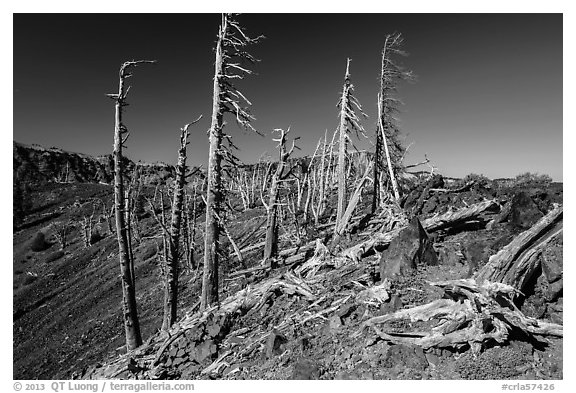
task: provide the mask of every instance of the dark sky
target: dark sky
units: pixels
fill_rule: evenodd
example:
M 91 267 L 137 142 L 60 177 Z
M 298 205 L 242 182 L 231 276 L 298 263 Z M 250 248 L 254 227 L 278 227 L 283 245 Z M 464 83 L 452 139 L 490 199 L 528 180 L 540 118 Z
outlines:
M 338 123 L 336 103 L 342 85 L 347 56 L 352 58 L 351 72 L 356 94 L 369 117 L 362 122 L 371 135 L 374 129 L 381 49 L 385 35 L 396 30 L 405 34 L 405 48 L 411 55 L 401 61 L 419 77 L 417 83 L 400 85 L 399 96 L 405 103 L 400 116 L 406 145 L 412 143 L 406 163 L 421 161 L 425 153 L 445 176 L 463 176 L 472 172 L 492 177 L 509 177 L 525 171 L 547 173 L 557 180 L 562 180 L 562 14 L 247 14 L 237 17 L 250 35 L 266 35 L 266 39 L 250 49 L 259 60 L 255 74 L 238 84 L 253 104 L 254 127 L 266 134 L 265 138 L 239 130 L 230 117 L 227 130 L 240 148 L 239 158 L 254 163 L 265 151 L 275 154 L 269 131 L 290 126 L 294 136 L 300 135 L 301 154 L 310 154 L 325 130 L 333 131 Z M 157 59 L 159 64 L 136 68 L 124 121 L 131 132 L 127 153 L 133 160 L 175 162 L 180 127 L 203 113 L 204 119 L 191 130 L 192 136 L 188 152 L 191 164 L 206 164 L 208 146 L 207 133 L 211 112 L 214 48 L 220 14 L 14 14 L 14 140 L 96 155 L 112 152 L 114 111 L 113 102 L 104 95 L 117 91 L 119 64 L 128 59 Z M 360 148 L 371 147 L 366 141 L 357 143 Z

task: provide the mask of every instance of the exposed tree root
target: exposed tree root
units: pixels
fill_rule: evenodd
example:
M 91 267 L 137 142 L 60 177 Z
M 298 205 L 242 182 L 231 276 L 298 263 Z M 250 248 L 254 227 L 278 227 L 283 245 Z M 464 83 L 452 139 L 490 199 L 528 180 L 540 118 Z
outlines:
M 563 326 L 550 323 L 525 316 L 513 303 L 513 297 L 519 293 L 514 287 L 504 284 L 485 281 L 481 284 L 472 279 L 464 279 L 430 283 L 443 289 L 450 299 L 440 299 L 424 305 L 398 311 L 392 314 L 372 318 L 362 324 L 362 328 L 372 327 L 382 339 L 399 344 L 408 344 L 420 346 L 425 349 L 433 347 L 453 347 L 458 348 L 468 344 L 476 354 L 492 340 L 502 344 L 507 341 L 512 330 L 518 329 L 529 335 L 540 335 L 563 336 Z M 425 331 L 397 331 L 389 325 L 399 321 L 422 322 L 431 322 L 430 328 Z

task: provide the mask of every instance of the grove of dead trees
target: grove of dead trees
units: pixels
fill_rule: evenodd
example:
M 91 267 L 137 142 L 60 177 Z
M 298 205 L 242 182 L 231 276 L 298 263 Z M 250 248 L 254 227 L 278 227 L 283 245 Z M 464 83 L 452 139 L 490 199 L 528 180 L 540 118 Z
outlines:
M 169 329 L 177 319 L 178 277 L 183 257 L 189 270 L 202 268 L 202 285 L 199 308 L 203 310 L 219 304 L 219 260 L 223 251 L 220 236 L 226 236 L 240 265 L 246 270 L 244 252 L 263 247 L 262 265 L 270 269 L 277 269 L 279 257 L 291 263 L 306 260 L 317 243 L 306 236 L 311 222 L 331 238 L 333 247 L 347 231 L 358 226 L 362 218 L 354 215 L 368 184 L 374 185 L 374 206 L 385 208 L 385 204 L 380 195 L 384 194 L 382 166 L 385 155 L 389 181 L 396 201 L 400 197 L 395 173 L 401 165 L 402 158 L 399 152 L 403 152 L 394 115 L 398 101 L 393 96 L 397 81 L 411 78 L 411 73 L 405 71 L 393 61 L 393 56 L 401 54 L 402 37 L 398 34 L 386 36 L 381 61 L 380 86 L 374 160 L 349 151 L 352 135 L 367 137 L 358 115 L 367 117 L 355 96 L 350 73 L 351 59 L 347 59 L 346 70 L 339 102 L 339 123 L 330 140 L 327 130 L 310 158 L 295 159 L 291 156 L 295 147 L 286 148 L 288 132 L 277 128 L 279 156 L 277 163 L 261 161 L 254 166 L 241 165 L 234 153 L 236 148 L 230 135 L 225 132 L 227 114 L 242 128 L 257 132 L 252 126 L 253 117 L 248 110 L 251 103 L 235 84 L 253 73 L 250 68 L 257 60 L 246 51 L 247 47 L 258 42 L 263 37 L 249 38 L 232 14 L 223 14 L 216 41 L 213 84 L 212 111 L 209 132 L 209 154 L 205 183 L 194 182 L 193 196 L 187 189 L 186 148 L 189 124 L 183 127 L 173 190 L 156 189 L 154 201 L 143 196 L 142 179 L 137 165 L 130 181 L 126 184 L 122 159 L 128 132 L 122 121 L 122 111 L 129 88 L 125 88 L 125 80 L 131 76 L 130 69 L 141 64 L 155 62 L 146 60 L 125 62 L 120 69 L 119 94 L 108 94 L 116 103 L 116 118 L 114 152 L 115 176 L 115 203 L 110 208 L 102 201 L 102 208 L 112 234 L 115 229 L 118 239 L 123 292 L 123 306 L 127 348 L 132 349 L 141 344 L 135 296 L 134 247 L 142 241 L 140 222 L 142 200 L 147 198 L 151 211 L 162 231 L 162 275 L 164 279 L 164 307 L 163 330 Z M 246 239 L 235 239 L 228 227 L 228 218 L 236 210 L 226 191 L 237 192 L 244 211 L 258 207 L 258 194 L 266 212 L 264 241 L 242 248 Z M 195 260 L 198 207 L 198 199 L 204 200 L 205 225 L 203 233 L 203 263 Z M 331 197 L 335 194 L 337 198 L 334 222 L 320 223 L 331 219 L 328 215 Z M 88 241 L 91 236 L 92 220 L 88 216 L 85 227 Z M 172 197 L 169 220 L 166 214 L 165 196 Z M 289 248 L 279 249 L 281 240 L 290 244 Z M 114 229 L 109 219 L 114 211 L 116 224 Z M 353 190 L 348 200 L 348 189 Z

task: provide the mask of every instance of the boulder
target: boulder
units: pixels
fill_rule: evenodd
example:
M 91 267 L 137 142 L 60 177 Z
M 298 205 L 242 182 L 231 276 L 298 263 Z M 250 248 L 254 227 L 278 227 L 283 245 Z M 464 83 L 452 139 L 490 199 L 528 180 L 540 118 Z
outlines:
M 416 269 L 418 264 L 433 265 L 438 265 L 438 260 L 432 244 L 425 230 L 418 219 L 414 217 L 406 228 L 402 229 L 398 235 L 392 240 L 388 249 L 380 256 L 380 267 L 381 279 L 390 278 L 394 276 L 401 275 Z
M 538 220 L 544 216 L 544 215 L 539 209 L 537 205 L 527 193 L 522 191 L 515 194 L 512 199 L 510 205 L 510 209 L 509 222 L 514 226 L 523 229 L 528 229 L 534 225 Z
M 217 346 L 212 340 L 206 340 L 194 348 L 190 356 L 199 363 L 201 363 L 208 358 L 213 360 L 216 356 L 218 351 Z
M 559 280 L 563 277 L 563 250 L 562 243 L 546 248 L 542 253 L 542 269 L 545 276 L 549 283 L 551 284 Z
M 444 245 L 440 248 L 439 253 L 439 263 L 443 265 L 452 266 L 457 266 L 462 264 L 461 259 L 462 255 L 460 247 L 454 244 L 444 243 Z
M 296 380 L 318 380 L 320 376 L 320 369 L 317 363 L 309 359 L 302 358 L 297 361 L 294 366 L 291 378 L 289 379 Z
M 468 263 L 469 268 L 468 273 L 468 278 L 481 266 L 485 265 L 488 260 L 490 252 L 490 246 L 489 242 L 485 239 L 477 238 L 462 244 L 462 251 L 465 258 Z
M 283 348 L 288 341 L 286 337 L 276 331 L 272 331 L 268 337 L 266 343 L 266 357 L 269 358 L 279 355 L 283 352 Z

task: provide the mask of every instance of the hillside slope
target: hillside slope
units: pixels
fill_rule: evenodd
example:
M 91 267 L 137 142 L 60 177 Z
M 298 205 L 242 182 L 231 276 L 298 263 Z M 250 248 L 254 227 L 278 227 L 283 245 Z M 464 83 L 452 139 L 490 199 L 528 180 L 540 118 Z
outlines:
M 162 317 L 161 239 L 159 226 L 146 208 L 139 213 L 140 241 L 135 243 L 137 299 L 145 346 L 125 355 L 120 305 L 121 295 L 116 238 L 101 208 L 112 205 L 112 186 L 92 183 L 33 183 L 28 191 L 29 205 L 26 217 L 13 234 L 13 283 L 14 379 L 122 378 L 353 379 L 377 378 L 440 379 L 549 379 L 562 377 L 562 338 L 529 336 L 515 330 L 501 345 L 488 341 L 480 354 L 473 355 L 467 345 L 425 348 L 390 342 L 363 325 L 369 320 L 443 299 L 446 291 L 430 282 L 468 278 L 488 260 L 562 201 L 562 184 L 515 187 L 477 184 L 454 193 L 430 186 L 437 180 L 415 185 L 399 206 L 382 212 L 376 217 L 365 216 L 372 196 L 365 194 L 355 216 L 356 229 L 342 240 L 334 255 L 323 252 L 316 239 L 329 240 L 333 212 L 329 208 L 318 227 L 301 220 L 302 233 L 296 239 L 290 219 L 283 224 L 280 233 L 281 267 L 275 271 L 259 268 L 265 227 L 265 210 L 260 204 L 245 211 L 237 199 L 231 200 L 235 210 L 229 218 L 228 229 L 243 252 L 245 267 L 239 263 L 226 238 L 220 272 L 222 307 L 198 313 L 202 266 L 183 266 L 180 281 L 179 321 L 168 337 L 159 331 Z M 487 202 L 494 199 L 494 208 L 454 226 L 429 227 L 428 234 L 437 263 L 418 263 L 415 270 L 390 280 L 382 280 L 380 264 L 394 257 L 388 247 L 403 252 L 410 242 L 393 245 L 389 242 L 355 261 L 342 257 L 342 251 L 379 236 L 395 232 L 406 223 L 402 215 L 415 213 L 426 228 L 427 220 Z M 562 272 L 562 235 L 550 241 L 538 255 L 539 267 L 518 305 L 524 316 L 561 325 L 563 305 Z M 83 219 L 93 214 L 96 223 L 91 244 L 86 246 L 81 236 Z M 71 223 L 67 246 L 60 251 L 54 230 L 64 223 Z M 197 214 L 196 259 L 201 257 L 203 213 Z M 399 320 L 391 326 L 399 333 L 427 327 Z M 143 192 L 152 197 L 155 188 L 146 186 Z

